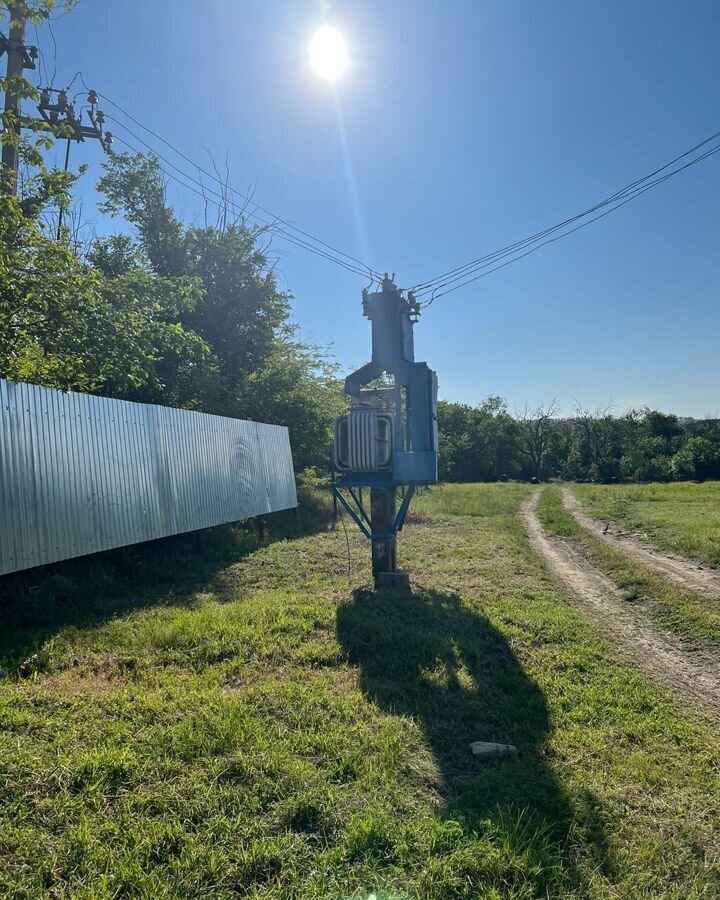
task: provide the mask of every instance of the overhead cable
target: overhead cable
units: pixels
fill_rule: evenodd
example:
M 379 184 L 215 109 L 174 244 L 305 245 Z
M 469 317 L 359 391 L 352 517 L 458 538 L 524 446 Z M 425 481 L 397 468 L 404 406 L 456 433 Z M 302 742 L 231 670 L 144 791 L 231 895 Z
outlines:
M 271 218 L 278 233 L 285 237 L 288 230 L 296 235 L 296 239 L 305 244 L 310 242 L 324 248 L 330 255 L 348 260 L 361 270 L 363 275 L 369 275 L 377 279 L 382 278 L 382 274 L 358 258 L 347 253 L 293 224 L 255 201 L 252 196 L 226 183 L 215 174 L 202 167 L 161 135 L 141 122 L 107 95 L 97 92 L 100 97 L 116 109 L 123 116 L 164 145 L 199 172 L 228 191 L 242 198 L 245 203 L 249 203 Z M 143 143 L 159 157 L 159 152 L 136 136 Z M 79 73 L 80 80 L 87 89 L 83 76 Z M 279 229 L 277 223 L 284 227 Z
M 206 186 L 166 160 L 162 160 L 178 174 L 169 171 L 159 163 L 159 169 L 168 179 L 180 185 L 221 210 L 227 206 L 227 198 L 213 189 Z M 368 272 L 343 261 L 287 233 L 276 231 L 273 223 L 260 220 L 262 224 L 268 227 L 273 234 L 277 233 L 284 240 L 319 257 L 323 258 L 340 266 L 353 274 L 363 277 L 368 277 Z M 143 152 L 123 138 L 114 133 L 114 140 L 122 144 L 135 153 Z M 246 216 L 257 218 L 253 214 L 245 213 Z M 133 137 L 143 142 L 133 134 Z
M 433 279 L 415 285 L 412 289 L 417 298 L 431 293 L 431 299 L 426 304 L 481 277 L 523 258 L 541 247 L 567 236 L 612 212 L 649 190 L 657 186 L 682 171 L 712 156 L 720 150 L 719 142 L 700 155 L 668 172 L 668 168 L 720 138 L 719 131 L 654 171 L 628 185 L 591 207 L 565 220 L 528 237 L 453 269 Z M 573 228 L 561 231 L 569 225 L 583 219 L 588 220 Z M 506 257 L 513 257 L 500 265 L 493 265 Z M 441 289 L 453 284 L 456 286 L 439 293 Z M 554 237 L 542 240 L 559 231 L 563 232 Z M 488 270 L 474 277 L 469 277 L 482 270 Z M 606 210 L 598 215 L 591 215 L 602 209 Z M 662 172 L 666 173 L 655 178 Z

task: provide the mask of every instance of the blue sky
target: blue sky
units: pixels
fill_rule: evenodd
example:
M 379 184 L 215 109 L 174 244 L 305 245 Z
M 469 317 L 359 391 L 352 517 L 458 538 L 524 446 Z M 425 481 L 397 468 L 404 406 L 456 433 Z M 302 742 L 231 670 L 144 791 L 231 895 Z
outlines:
M 419 282 L 566 218 L 660 165 L 719 129 L 720 5 L 716 0 L 602 0 L 375 0 L 322 3 L 312 0 L 81 0 L 74 12 L 55 21 L 58 86 L 81 68 L 86 80 L 202 164 L 228 156 L 233 183 L 242 190 L 253 184 L 259 203 L 381 270 L 395 271 L 400 285 Z M 416 354 L 438 371 L 441 397 L 475 404 L 491 393 L 506 397 L 512 409 L 558 399 L 562 408 L 613 404 L 618 411 L 645 404 L 686 415 L 720 415 L 720 251 L 720 154 L 680 175 L 605 219 L 433 304 L 416 327 Z M 369 324 L 360 315 L 361 279 L 278 240 L 280 283 L 295 294 L 294 314 L 304 338 L 332 347 L 345 372 L 358 367 L 369 354 Z M 316 28 L 326 21 L 344 33 L 353 64 L 333 90 L 309 69 L 306 50 Z M 91 143 L 73 150 L 73 160 L 91 164 L 84 189 L 86 217 L 105 230 L 91 191 L 103 154 Z M 202 221 L 198 197 L 172 186 L 171 197 L 182 216 Z M 54 67 L 52 42 L 45 26 L 39 34 L 46 65 Z M 341 108 L 345 139 L 341 136 L 336 102 Z

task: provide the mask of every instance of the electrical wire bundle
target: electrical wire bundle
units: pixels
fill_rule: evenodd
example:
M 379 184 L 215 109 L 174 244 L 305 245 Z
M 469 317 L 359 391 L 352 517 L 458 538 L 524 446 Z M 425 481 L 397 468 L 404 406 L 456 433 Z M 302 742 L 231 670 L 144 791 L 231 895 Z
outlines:
M 421 308 L 429 306 L 437 299 L 470 284 L 535 252 L 546 245 L 562 239 L 611 213 L 686 169 L 691 167 L 720 152 L 720 132 L 719 131 L 647 175 L 627 185 L 603 200 L 563 221 L 523 239 L 450 270 L 435 278 L 414 285 L 411 290 Z
M 221 209 L 227 205 L 229 194 L 240 199 L 244 217 L 271 230 L 272 234 L 319 257 L 332 262 L 352 273 L 370 280 L 373 285 L 382 279 L 382 274 L 357 258 L 302 229 L 257 203 L 251 195 L 235 188 L 213 173 L 198 164 L 155 131 L 144 125 L 109 97 L 97 91 L 98 96 L 136 126 L 167 147 L 196 171 L 210 180 L 214 187 L 210 187 L 194 175 L 173 163 L 119 118 L 106 114 L 106 120 L 111 121 L 155 156 L 162 172 L 167 177 Z M 113 131 L 114 141 L 121 143 L 133 152 L 143 152 Z M 80 75 L 83 86 L 87 86 Z
M 251 195 L 237 189 L 193 160 L 158 133 L 141 122 L 108 96 L 96 93 L 124 118 L 120 119 L 106 114 L 105 118 L 113 123 L 155 156 L 164 175 L 220 209 L 227 209 L 229 197 L 239 198 L 243 217 L 270 230 L 274 236 L 329 261 L 358 276 L 369 279 L 371 285 L 382 282 L 382 273 L 355 257 L 302 229 L 257 203 Z M 534 234 L 465 263 L 426 281 L 415 284 L 409 290 L 418 309 L 428 307 L 436 300 L 520 260 L 547 245 L 562 239 L 615 211 L 678 174 L 720 152 L 720 130 L 648 174 L 634 181 L 586 209 Z M 195 174 L 175 164 L 129 126 L 128 121 L 166 147 L 191 167 Z M 136 153 L 143 152 L 115 131 L 114 140 Z M 213 186 L 203 183 L 200 176 L 207 178 Z M 77 76 L 88 91 L 81 72 Z

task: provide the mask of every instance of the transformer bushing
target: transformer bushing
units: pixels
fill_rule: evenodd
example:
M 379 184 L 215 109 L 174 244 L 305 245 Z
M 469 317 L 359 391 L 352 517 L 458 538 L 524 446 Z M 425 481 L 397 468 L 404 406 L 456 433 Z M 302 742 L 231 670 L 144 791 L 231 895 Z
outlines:
M 333 462 L 337 477 L 334 487 L 335 496 L 372 544 L 375 584 L 407 584 L 407 576 L 396 569 L 396 536 L 403 526 L 415 487 L 437 483 L 438 436 L 437 427 L 437 377 L 427 364 L 414 359 L 413 328 L 419 317 L 419 307 L 410 293 L 407 299 L 386 274 L 379 293 L 363 292 L 363 312 L 372 324 L 372 360 L 345 379 L 345 391 L 351 400 L 349 412 L 335 421 Z M 371 490 L 370 515 L 364 509 L 362 493 L 364 486 Z M 402 491 L 402 501 L 398 510 L 396 500 L 398 491 Z

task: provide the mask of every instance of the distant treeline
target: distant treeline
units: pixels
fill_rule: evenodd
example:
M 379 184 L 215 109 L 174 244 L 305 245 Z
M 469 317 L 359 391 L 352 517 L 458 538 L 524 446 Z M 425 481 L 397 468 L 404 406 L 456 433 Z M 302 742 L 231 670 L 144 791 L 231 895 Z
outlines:
M 634 410 L 618 417 L 605 408 L 594 411 L 578 408 L 573 418 L 559 418 L 554 404 L 512 415 L 501 397 L 490 397 L 478 406 L 446 402 L 439 403 L 440 459 L 440 478 L 444 481 L 471 482 L 505 479 L 558 478 L 567 480 L 609 482 L 618 481 L 659 481 L 720 478 L 720 420 L 683 419 L 650 409 Z

